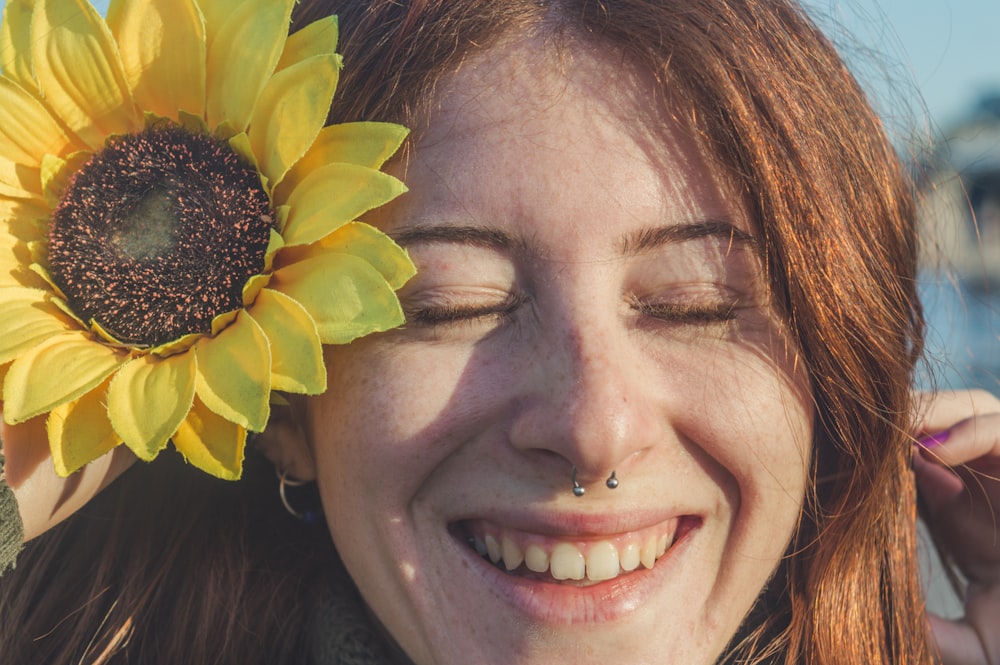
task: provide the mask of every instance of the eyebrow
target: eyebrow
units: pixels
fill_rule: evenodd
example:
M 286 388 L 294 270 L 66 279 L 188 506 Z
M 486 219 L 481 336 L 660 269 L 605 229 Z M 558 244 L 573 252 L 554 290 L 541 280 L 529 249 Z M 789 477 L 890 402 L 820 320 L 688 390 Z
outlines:
M 503 230 L 487 227 L 451 225 L 414 226 L 389 234 L 400 246 L 407 246 L 417 244 L 439 242 L 468 245 L 508 252 L 523 250 L 523 242 L 519 241 Z
M 757 245 L 754 237 L 725 219 L 706 219 L 693 222 L 659 227 L 643 228 L 622 237 L 621 250 L 624 255 L 632 255 L 666 245 L 709 237 L 720 237 L 729 239 L 732 244 Z M 409 246 L 424 243 L 444 243 L 468 245 L 510 253 L 527 253 L 526 243 L 499 229 L 489 227 L 442 224 L 406 228 L 389 234 L 400 246 Z
M 632 255 L 666 245 L 710 237 L 728 238 L 731 244 L 741 244 L 753 247 L 758 243 L 754 237 L 731 222 L 723 219 L 705 219 L 692 222 L 651 228 L 645 228 L 624 236 L 622 240 L 622 254 Z

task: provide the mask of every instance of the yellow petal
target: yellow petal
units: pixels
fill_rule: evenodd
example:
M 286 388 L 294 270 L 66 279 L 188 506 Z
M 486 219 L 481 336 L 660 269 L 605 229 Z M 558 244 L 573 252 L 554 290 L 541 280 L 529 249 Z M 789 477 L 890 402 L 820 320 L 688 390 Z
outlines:
M 40 170 L 43 155 L 50 153 L 60 154 L 73 145 L 71 140 L 40 102 L 17 84 L 6 78 L 0 77 L 0 181 L 39 197 L 42 193 Z
M 288 246 L 314 242 L 370 210 L 384 204 L 407 190 L 404 184 L 397 179 L 377 170 L 345 163 L 335 163 L 319 168 L 303 180 L 299 187 L 292 192 L 287 202 L 291 210 L 282 234 Z
M 80 321 L 75 312 L 74 313 L 66 302 L 68 299 L 62 291 L 54 282 L 53 278 L 46 268 L 42 266 L 39 252 L 44 250 L 44 248 L 40 248 L 38 243 L 28 243 L 28 248 L 31 253 L 34 262 L 27 268 L 46 283 L 43 289 L 50 293 L 52 297 L 52 301 L 75 320 Z M 81 328 L 86 325 L 81 322 Z
M 8 0 L 4 9 L 3 22 L 0 32 L 0 68 L 6 77 L 17 82 L 29 90 L 35 89 L 35 81 L 32 73 L 30 35 L 30 24 L 33 0 Z
M 111 5 L 108 16 L 108 25 L 118 44 L 126 79 L 140 108 L 179 121 L 179 109 L 199 116 L 204 113 L 206 89 L 206 56 L 207 50 L 203 17 L 194 0 L 145 0 L 141 2 L 118 0 Z
M 76 471 L 88 463 L 100 457 L 122 442 L 112 427 L 108 418 L 106 405 L 107 382 L 78 399 L 54 408 L 47 419 L 47 432 L 55 468 L 58 474 L 65 477 Z
M 259 274 L 253 276 L 244 284 L 242 292 L 243 302 L 245 307 L 253 303 L 262 289 L 266 287 L 269 283 L 271 278 L 270 274 Z
M 192 333 L 180 337 L 158 346 L 147 349 L 149 353 L 162 357 L 170 356 L 188 350 L 200 339 L 205 336 L 203 333 Z
M 73 175 L 80 170 L 91 157 L 93 153 L 85 150 L 68 155 L 65 159 L 54 155 L 48 154 L 42 159 L 41 178 L 45 201 L 53 208 L 55 208 L 68 187 Z
M 335 124 L 324 127 L 302 159 L 294 165 L 275 189 L 274 196 L 276 201 L 285 201 L 289 193 L 296 188 L 313 171 L 330 163 L 341 162 L 378 169 L 396 152 L 410 131 L 401 125 L 377 122 L 355 122 Z
M 10 233 L 5 223 L 0 222 L 0 287 L 24 286 L 18 277 L 25 269 L 30 260 L 26 245 Z
M 151 461 L 164 448 L 189 411 L 194 400 L 196 368 L 196 354 L 188 352 L 162 358 L 151 355 L 140 356 L 125 364 L 112 379 L 108 393 L 108 415 L 114 429 L 126 444 L 140 459 Z
M 88 0 L 37 0 L 31 23 L 32 62 L 39 87 L 51 109 L 91 148 L 98 149 L 109 135 L 126 133 L 138 128 L 139 124 L 114 40 L 103 20 Z
M 284 240 L 276 229 L 272 227 L 270 233 L 269 243 L 266 250 L 264 272 L 271 272 L 277 254 L 284 246 Z
M 5 190 L 9 195 L 26 200 L 42 200 L 42 190 L 40 168 L 27 166 L 21 163 L 11 161 L 0 156 L 0 182 L 5 186 Z M 0 143 L 4 142 L 5 137 L 0 137 Z M 13 147 L 8 142 L 6 146 Z
M 209 48 L 217 35 L 221 32 L 223 26 L 228 20 L 246 0 L 198 0 L 200 10 L 204 18 L 206 41 Z
M 211 326 L 211 335 L 215 336 L 234 322 L 235 322 L 242 310 L 240 309 L 222 313 L 215 316 L 212 321 Z
M 207 77 L 207 119 L 213 128 L 227 120 L 236 132 L 245 131 L 252 116 L 258 97 L 272 74 L 285 44 L 291 10 L 296 0 L 246 0 L 234 7 L 219 31 L 209 43 Z
M 259 324 L 245 312 L 241 312 L 235 323 L 227 327 L 216 336 L 202 339 L 195 346 L 198 359 L 196 392 L 209 409 L 226 419 L 253 431 L 263 431 L 269 415 L 270 372 L 271 362 L 268 340 Z
M 319 55 L 335 53 L 339 36 L 339 29 L 337 15 L 332 15 L 315 21 L 289 36 L 276 68 L 279 71 L 310 58 Z
M 30 245 L 13 234 L 5 223 L 0 222 L 0 287 L 27 287 L 48 291 L 48 286 L 45 281 L 32 271 L 30 265 L 33 260 Z
M 241 475 L 247 433 L 245 429 L 215 414 L 196 398 L 188 415 L 181 424 L 173 438 L 175 447 L 192 465 L 212 475 L 225 480 L 238 480 Z
M 316 243 L 286 249 L 280 256 L 281 265 L 289 265 L 294 262 L 328 253 L 349 254 L 362 258 L 378 270 L 393 289 L 398 290 L 415 274 L 416 269 L 405 250 L 397 245 L 388 235 L 369 225 L 359 222 L 350 222 Z
M 0 78 L 0 158 L 32 167 L 40 167 L 42 158 L 46 153 L 61 154 L 73 145 L 72 140 L 62 129 L 41 102 L 17 84 L 5 78 Z
M 291 66 L 274 75 L 262 92 L 252 118 L 249 134 L 251 146 L 268 180 L 273 183 L 280 181 L 290 167 L 303 156 L 325 123 L 332 100 L 341 63 L 338 55 L 329 54 L 314 57 Z
M 11 234 L 25 242 L 45 239 L 47 237 L 48 221 L 51 211 L 49 207 L 38 202 L 15 200 L 0 197 L 0 220 L 6 224 Z
M 228 138 L 227 141 L 231 149 L 239 156 L 245 160 L 252 166 L 259 171 L 259 162 L 251 144 L 250 139 L 246 132 L 240 132 Z
M 51 302 L 46 299 L 45 292 L 35 289 L 16 287 L 0 288 L 0 311 L 4 312 L 0 320 L 0 364 L 10 362 L 51 337 L 72 331 L 73 327 L 72 322 Z
M 284 294 L 265 288 L 259 293 L 250 313 L 260 325 L 271 344 L 271 373 L 272 389 L 295 393 L 315 395 L 326 390 L 326 374 L 321 343 L 315 323 L 303 306 Z
M 92 341 L 82 333 L 70 332 L 51 337 L 41 342 L 14 361 L 9 370 L 4 383 L 4 414 L 8 421 L 14 423 L 23 421 L 49 411 L 55 407 L 77 399 L 99 385 L 119 367 L 125 358 L 124 354 Z
M 287 266 L 275 272 L 270 288 L 285 293 L 304 306 L 316 322 L 322 342 L 326 344 L 342 344 L 369 333 L 387 330 L 403 323 L 404 316 L 395 293 L 379 272 L 364 260 L 350 255 L 329 253 Z
M 13 186 L 0 181 L 0 197 L 9 198 L 13 198 L 28 201 L 38 200 L 38 196 L 32 192 L 17 186 Z

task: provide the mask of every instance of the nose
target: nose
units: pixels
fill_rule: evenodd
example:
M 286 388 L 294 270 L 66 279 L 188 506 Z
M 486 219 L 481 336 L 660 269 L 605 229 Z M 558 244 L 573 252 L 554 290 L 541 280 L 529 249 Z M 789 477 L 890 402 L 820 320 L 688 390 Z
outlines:
M 650 375 L 651 362 L 642 352 L 641 344 L 617 316 L 599 317 L 590 309 L 589 316 L 569 317 L 560 323 L 542 327 L 538 340 L 532 347 L 521 400 L 510 433 L 511 444 L 517 449 L 534 457 L 536 462 L 568 484 L 573 471 L 573 481 L 582 488 L 608 482 L 615 471 L 621 476 L 647 450 L 663 439 L 666 427 L 665 416 L 657 406 L 655 377 Z

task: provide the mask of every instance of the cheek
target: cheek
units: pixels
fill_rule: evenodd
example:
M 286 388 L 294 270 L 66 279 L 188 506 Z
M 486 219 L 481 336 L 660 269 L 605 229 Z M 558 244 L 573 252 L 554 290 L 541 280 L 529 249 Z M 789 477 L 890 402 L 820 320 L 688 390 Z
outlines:
M 688 395 L 678 428 L 691 445 L 703 466 L 743 516 L 771 510 L 796 516 L 803 499 L 811 456 L 813 417 L 808 381 L 803 372 L 797 372 L 790 353 L 750 346 L 726 345 L 709 360 L 704 357 L 675 365 L 674 370 Z
M 328 391 L 310 400 L 308 412 L 310 433 L 321 492 L 339 505 L 352 504 L 359 496 L 358 487 L 365 487 L 364 509 L 372 510 L 408 500 L 417 493 L 427 477 L 447 457 L 460 439 L 470 415 L 483 412 L 477 405 L 485 402 L 483 387 L 489 385 L 489 369 L 477 365 L 471 350 L 467 352 L 429 348 L 401 350 L 392 343 L 392 333 L 381 337 L 366 338 L 344 347 L 327 347 Z

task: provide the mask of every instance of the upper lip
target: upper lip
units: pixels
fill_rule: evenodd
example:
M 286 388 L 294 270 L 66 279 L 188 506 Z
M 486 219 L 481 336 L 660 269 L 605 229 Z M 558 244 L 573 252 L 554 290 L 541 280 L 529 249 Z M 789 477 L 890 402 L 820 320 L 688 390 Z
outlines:
M 505 528 L 556 538 L 595 539 L 612 537 L 653 527 L 672 518 L 698 516 L 694 511 L 656 509 L 620 509 L 611 504 L 605 504 L 606 511 L 591 512 L 571 511 L 535 510 L 530 508 L 518 510 L 496 510 L 467 515 L 450 521 L 451 525 L 475 520 L 489 522 Z

